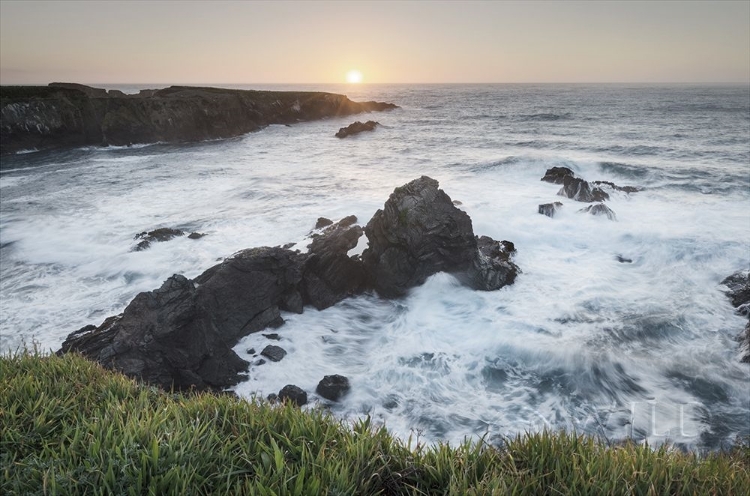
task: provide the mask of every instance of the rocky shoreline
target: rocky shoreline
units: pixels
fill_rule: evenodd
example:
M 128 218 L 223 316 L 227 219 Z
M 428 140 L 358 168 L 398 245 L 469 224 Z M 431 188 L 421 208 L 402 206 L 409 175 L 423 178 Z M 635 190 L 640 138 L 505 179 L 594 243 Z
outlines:
M 120 315 L 110 317 L 98 326 L 87 326 L 69 335 L 58 353 L 78 352 L 108 368 L 166 389 L 222 390 L 242 380 L 250 365 L 232 350 L 241 338 L 251 333 L 284 325 L 281 311 L 302 313 L 307 305 L 323 310 L 351 296 L 370 291 L 386 298 L 399 297 L 437 272 L 450 272 L 465 285 L 478 290 L 495 290 L 513 283 L 520 269 L 511 261 L 515 250 L 512 243 L 475 235 L 468 215 L 457 207 L 434 179 L 423 176 L 396 189 L 363 229 L 352 215 L 334 223 L 320 218 L 306 253 L 282 247 L 261 247 L 242 250 L 190 281 L 182 275 L 171 276 L 159 289 L 138 294 Z M 369 245 L 361 256 L 349 254 L 365 233 Z M 283 348 L 261 352 L 272 361 L 284 359 Z M 343 385 L 345 377 L 334 380 Z
M 374 102 L 353 102 L 343 95 L 321 92 L 295 92 L 238 90 L 217 88 L 176 86 L 157 90 L 142 90 L 139 94 L 128 95 L 116 90 L 106 90 L 73 83 L 52 83 L 48 86 L 0 86 L 0 154 L 10 154 L 25 150 L 38 150 L 90 146 L 122 146 L 160 142 L 171 143 L 191 142 L 232 137 L 259 130 L 271 124 L 286 124 L 399 108 L 392 103 Z

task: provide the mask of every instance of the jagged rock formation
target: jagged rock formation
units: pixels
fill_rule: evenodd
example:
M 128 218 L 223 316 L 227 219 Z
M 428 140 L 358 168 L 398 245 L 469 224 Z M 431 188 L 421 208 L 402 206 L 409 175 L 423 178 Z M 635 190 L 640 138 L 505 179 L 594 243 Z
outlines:
M 282 326 L 281 311 L 302 312 L 305 304 L 324 309 L 350 296 L 373 288 L 386 297 L 399 296 L 437 271 L 449 272 L 474 289 L 493 290 L 513 283 L 519 270 L 510 259 L 515 250 L 513 243 L 474 236 L 470 217 L 456 207 L 433 179 L 423 176 L 395 190 L 386 203 L 366 225 L 369 246 L 361 258 L 348 255 L 364 232 L 353 215 L 326 226 L 313 236 L 307 253 L 276 247 L 261 247 L 241 251 L 190 281 L 179 275 L 171 276 L 159 290 L 139 294 L 121 315 L 109 318 L 100 327 L 88 326 L 68 336 L 59 353 L 77 351 L 109 368 L 166 388 L 220 389 L 238 382 L 249 363 L 237 356 L 232 349 L 242 337 L 266 328 Z M 283 358 L 285 350 L 270 344 L 260 354 L 274 361 Z
M 591 188 L 588 182 L 582 179 L 569 176 L 565 176 L 563 180 L 563 187 L 558 191 L 558 195 L 567 197 L 577 201 L 586 202 L 601 202 L 609 199 L 609 195 L 600 188 Z
M 370 120 L 365 123 L 358 121 L 355 122 L 346 127 L 343 127 L 334 135 L 339 138 L 343 138 L 366 131 L 373 131 L 379 124 L 378 122 Z
M 395 104 L 376 102 L 353 102 L 343 95 L 319 92 L 292 92 L 256 91 L 176 86 L 158 90 L 144 90 L 134 96 L 70 83 L 53 83 L 46 87 L 0 87 L 0 153 L 5 154 L 27 149 L 37 149 L 164 142 L 188 142 L 231 137 L 258 130 L 270 124 L 286 124 L 397 108 Z

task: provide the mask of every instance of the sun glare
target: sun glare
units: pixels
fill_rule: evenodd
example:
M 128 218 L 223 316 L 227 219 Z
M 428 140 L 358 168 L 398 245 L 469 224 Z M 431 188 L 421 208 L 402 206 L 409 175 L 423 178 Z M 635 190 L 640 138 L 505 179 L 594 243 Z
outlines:
M 362 77 L 363 77 L 361 72 L 357 70 L 351 70 L 346 74 L 346 79 L 348 83 L 361 83 L 362 81 Z

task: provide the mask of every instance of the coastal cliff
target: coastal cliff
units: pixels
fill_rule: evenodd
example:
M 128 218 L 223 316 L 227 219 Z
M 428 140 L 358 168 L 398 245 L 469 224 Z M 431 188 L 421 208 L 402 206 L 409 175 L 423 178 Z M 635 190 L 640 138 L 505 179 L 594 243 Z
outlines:
M 0 88 L 0 154 L 8 154 L 20 151 L 85 146 L 125 145 L 161 142 L 189 142 L 232 137 L 258 130 L 270 124 L 286 124 L 398 108 L 394 104 L 378 102 L 353 102 L 343 95 L 321 92 L 294 92 L 239 90 L 216 88 L 175 86 L 158 90 L 142 90 L 139 94 L 128 95 L 116 90 L 105 90 L 72 83 L 52 83 L 48 86 L 6 86 Z

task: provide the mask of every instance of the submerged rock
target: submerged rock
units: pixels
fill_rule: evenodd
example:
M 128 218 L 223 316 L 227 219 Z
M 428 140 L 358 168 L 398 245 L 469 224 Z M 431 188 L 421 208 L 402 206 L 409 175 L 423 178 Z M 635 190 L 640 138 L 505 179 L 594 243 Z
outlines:
M 316 393 L 322 397 L 331 401 L 337 401 L 347 393 L 350 389 L 350 384 L 347 377 L 339 375 L 327 375 L 319 382 L 316 388 Z
M 624 192 L 629 194 L 634 193 L 640 191 L 640 189 L 635 187 L 630 186 L 626 186 L 622 187 L 615 184 L 609 181 L 602 181 L 598 180 L 592 182 L 598 186 L 606 186 L 616 191 Z
M 547 216 L 551 218 L 554 217 L 555 213 L 562 208 L 563 204 L 560 202 L 552 202 L 554 203 L 540 204 L 538 208 L 538 213 Z
M 602 215 L 606 216 L 610 220 L 616 220 L 616 216 L 615 212 L 608 207 L 602 203 L 597 203 L 597 204 L 589 206 L 583 209 L 579 210 L 580 213 L 588 213 L 592 215 L 598 216 Z
M 170 240 L 176 237 L 182 236 L 186 233 L 180 229 L 166 228 L 161 228 L 148 232 L 141 232 L 133 238 L 140 241 L 133 250 L 136 251 L 141 251 L 150 247 L 152 242 L 161 242 Z M 192 236 L 197 233 L 193 233 Z
M 334 135 L 339 138 L 343 138 L 366 131 L 373 131 L 379 123 L 371 120 L 364 123 L 357 121 L 349 125 L 350 126 L 340 128 L 338 132 Z

